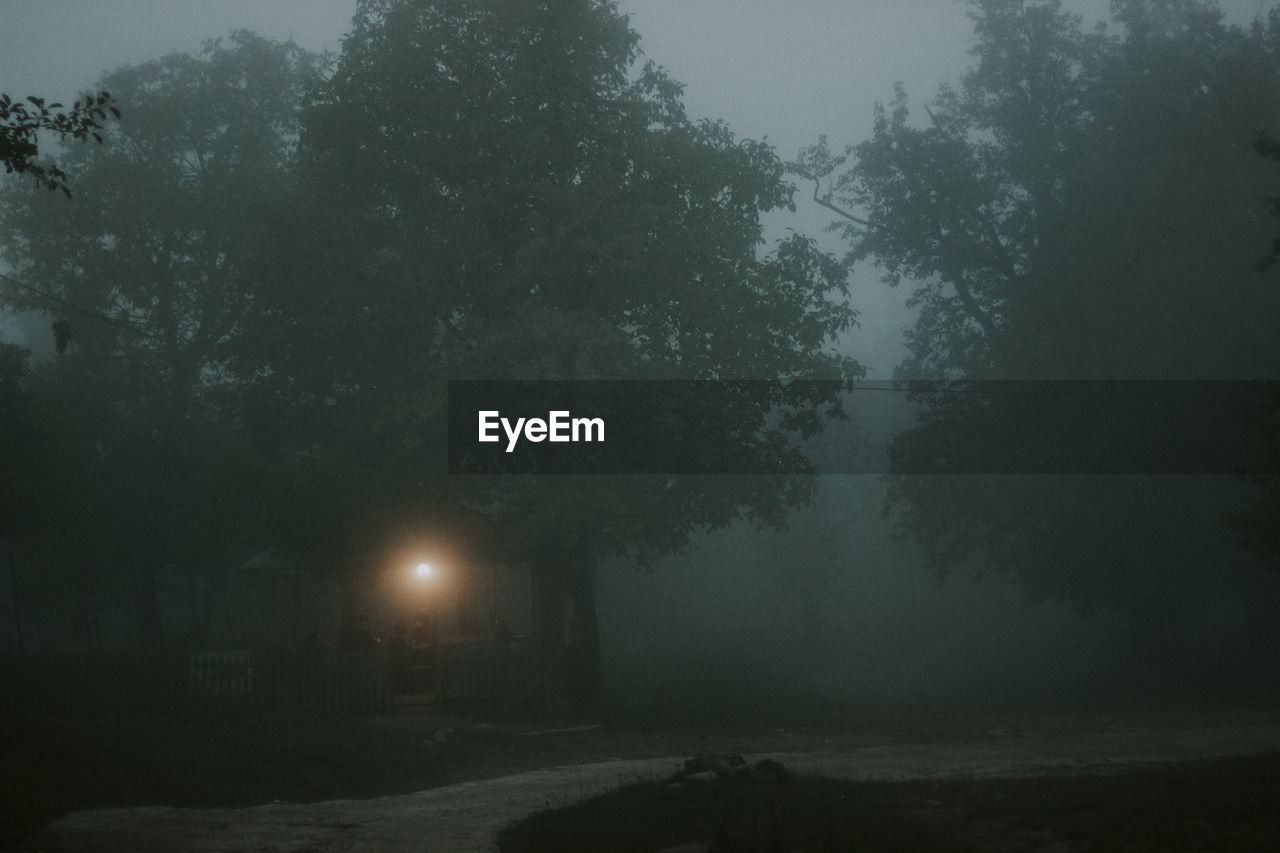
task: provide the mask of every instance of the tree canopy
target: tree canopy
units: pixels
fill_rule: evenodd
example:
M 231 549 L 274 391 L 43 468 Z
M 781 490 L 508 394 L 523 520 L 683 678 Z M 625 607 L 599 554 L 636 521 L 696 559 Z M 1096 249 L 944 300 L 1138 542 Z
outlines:
M 102 147 L 70 151 L 63 167 L 78 189 L 73 203 L 59 211 L 28 187 L 6 187 L 0 247 L 15 273 L 2 292 L 7 305 L 44 308 L 56 322 L 60 356 L 39 370 L 56 392 L 45 397 L 49 420 L 75 449 L 58 458 L 95 484 L 85 504 L 107 508 L 84 526 L 84 548 L 103 547 L 139 603 L 141 636 L 158 636 L 155 578 L 161 566 L 210 566 L 257 536 L 355 580 L 375 569 L 394 538 L 427 526 L 451 527 L 493 558 L 532 565 L 539 587 L 539 632 L 549 648 L 570 645 L 583 698 L 599 685 L 593 578 L 603 558 L 620 553 L 643 560 L 681 549 L 694 533 L 741 519 L 777 526 L 814 491 L 798 442 L 839 411 L 838 385 L 861 375 L 861 367 L 832 346 L 855 323 L 842 262 L 794 232 L 767 246 L 760 215 L 793 202 L 785 166 L 769 144 L 737 138 L 724 123 L 687 117 L 677 81 L 640 59 L 638 37 L 612 3 L 587 0 L 542 4 L 361 0 L 341 53 L 323 75 L 317 58 L 244 32 L 209 45 L 200 57 L 176 54 L 104 77 L 124 120 L 104 130 Z M 722 417 L 736 419 L 746 458 L 786 458 L 785 477 L 447 477 L 442 466 L 446 380 L 460 378 L 781 380 L 742 389 Z M 780 381 L 831 378 L 837 385 Z
M 1058 2 L 1018 3 L 973 0 L 974 64 L 956 88 L 944 86 L 919 116 L 901 87 L 876 113 L 873 136 L 836 155 L 824 140 L 801 152 L 794 169 L 815 183 L 815 198 L 840 213 L 852 261 L 875 261 L 890 286 L 910 280 L 915 320 L 908 333 L 910 355 L 898 374 L 909 379 L 1244 379 L 1278 375 L 1280 353 L 1274 341 L 1280 291 L 1251 272 L 1263 234 L 1257 190 L 1262 177 L 1251 149 L 1258 129 L 1276 121 L 1280 19 L 1274 14 L 1246 29 L 1228 26 L 1211 2 L 1114 2 L 1112 26 L 1088 30 Z M 931 563 L 942 570 L 971 562 L 1016 575 L 1032 597 L 1062 597 L 1081 605 L 1125 606 L 1177 621 L 1204 600 L 1207 590 L 1235 582 L 1231 545 L 1221 526 L 1232 484 L 1120 478 L 898 478 L 889 487 L 903 532 L 921 543 Z M 896 441 L 892 457 L 899 468 L 927 469 L 937 453 L 979 453 L 998 448 L 1016 411 L 1001 396 L 924 394 L 921 423 Z
M 105 90 L 95 94 L 87 94 L 75 102 L 71 110 L 65 111 L 60 103 L 49 104 L 44 98 L 29 96 L 24 100 L 15 101 L 9 95 L 0 93 L 0 161 L 4 164 L 6 173 L 30 174 L 38 185 L 51 191 L 60 189 L 69 199 L 72 195 L 64 171 L 55 165 L 39 163 L 39 134 L 43 131 L 52 133 L 63 139 L 103 141 L 102 133 L 109 114 L 119 119 L 120 114 L 109 93 Z
M 302 201 L 281 233 L 278 302 L 257 315 L 261 323 L 306 343 L 289 356 L 245 355 L 271 417 L 293 412 L 285 444 L 310 448 L 309 462 L 346 471 L 364 507 L 471 505 L 502 530 L 506 559 L 530 561 L 537 569 L 549 637 L 567 595 L 594 634 L 592 573 L 607 554 L 657 555 L 682 547 L 692 533 L 746 515 L 777 525 L 813 488 L 804 476 L 720 480 L 655 478 L 448 480 L 432 452 L 443 433 L 445 378 L 613 379 L 854 378 L 861 369 L 831 346 L 855 319 L 841 263 L 795 233 L 766 248 L 760 216 L 793 200 L 783 163 L 767 144 L 737 138 L 722 122 L 689 119 L 680 102 L 681 86 L 659 68 L 638 63 L 638 37 L 611 3 L 584 0 L 550 3 L 361 1 L 333 74 L 306 108 L 302 140 Z M 741 401 L 761 419 L 751 452 L 769 452 L 780 430 L 764 419 L 770 410 L 801 412 L 837 405 L 836 395 L 798 388 L 770 399 Z M 338 524 L 354 543 L 371 518 L 357 511 Z
M 291 192 L 301 98 L 318 73 L 318 60 L 293 46 L 278 44 L 243 31 L 209 44 L 200 56 L 177 54 L 107 74 L 100 83 L 122 109 L 121 121 L 101 130 L 101 145 L 68 150 L 62 166 L 79 191 L 71 202 L 54 203 L 36 188 L 10 184 L 0 202 L 0 251 L 14 270 L 0 292 L 8 306 L 45 309 L 54 319 L 60 357 L 48 370 L 50 418 L 67 438 L 60 462 L 97 500 L 62 522 L 86 530 L 66 562 L 108 564 L 117 575 L 129 567 L 143 641 L 159 643 L 161 629 L 154 577 L 161 566 L 177 563 L 188 566 L 226 558 L 246 531 L 245 524 L 209 514 L 233 484 L 236 466 L 221 453 L 234 433 L 234 420 L 225 403 L 229 345 L 263 285 L 250 269 L 250 260 L 265 249 L 265 224 Z

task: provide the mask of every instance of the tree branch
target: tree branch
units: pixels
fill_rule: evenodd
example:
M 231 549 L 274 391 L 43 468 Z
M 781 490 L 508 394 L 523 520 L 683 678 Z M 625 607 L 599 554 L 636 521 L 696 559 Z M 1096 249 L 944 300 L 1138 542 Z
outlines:
M 969 289 L 968 283 L 964 281 L 962 276 L 958 276 L 953 283 L 956 292 L 967 314 L 978 323 L 989 341 L 994 343 L 996 339 L 996 329 L 994 323 L 984 309 L 979 305 Z
M 824 197 L 819 195 L 819 182 L 815 177 L 813 197 L 814 202 L 844 218 L 866 227 L 872 227 L 870 222 L 854 215 L 834 204 L 829 201 L 830 194 Z

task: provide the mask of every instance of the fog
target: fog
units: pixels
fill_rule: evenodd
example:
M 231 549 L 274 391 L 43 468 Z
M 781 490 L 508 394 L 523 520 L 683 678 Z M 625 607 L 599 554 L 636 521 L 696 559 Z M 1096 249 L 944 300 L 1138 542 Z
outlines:
M 1064 709 L 1153 701 L 1232 702 L 1271 698 L 1265 686 L 1277 660 L 1275 633 L 1265 626 L 1278 601 L 1276 576 L 1263 557 L 1248 551 L 1223 518 L 1250 510 L 1252 492 L 1239 481 L 1222 490 L 1219 480 L 1190 481 L 1169 470 L 1169 482 L 1148 478 L 1131 483 L 1106 476 L 1078 485 L 1027 486 L 1026 500 L 1044 500 L 1050 527 L 1060 506 L 1073 505 L 1076 516 L 1062 510 L 1065 531 L 1030 546 L 1024 527 L 1018 527 L 1018 549 L 986 562 L 985 552 L 1001 549 L 989 516 L 944 523 L 934 515 L 941 500 L 925 486 L 904 486 L 898 502 L 886 507 L 890 482 L 881 475 L 823 475 L 811 502 L 790 512 L 781 531 L 740 519 L 728 524 L 701 519 L 683 549 L 655 547 L 650 559 L 605 554 L 594 573 L 604 705 L 621 718 L 660 721 L 692 716 L 759 716 L 784 722 L 810 711 L 852 703 L 862 708 L 895 706 Z M 788 162 L 825 134 L 834 153 L 874 137 L 876 103 L 891 104 L 896 83 L 902 85 L 911 114 L 900 130 L 903 141 L 931 126 L 926 108 L 942 86 L 958 89 L 975 60 L 970 53 L 979 43 L 962 2 L 943 0 L 905 4 L 897 2 L 699 2 L 621 2 L 620 8 L 640 37 L 642 53 L 684 85 L 683 102 L 690 117 L 723 119 L 739 139 L 765 140 Z M 107 72 L 159 58 L 173 51 L 195 52 L 205 40 L 246 28 L 271 39 L 291 39 L 307 50 L 333 52 L 327 64 L 332 68 L 350 25 L 352 4 L 346 2 L 200 3 L 51 3 L 17 0 L 6 5 L 0 36 L 0 89 L 18 98 L 32 93 L 67 103 Z M 1160 355 L 1145 363 L 1146 354 L 1173 352 L 1172 339 L 1193 340 L 1208 301 L 1191 297 L 1175 317 L 1142 316 L 1143 304 L 1095 301 L 1115 319 L 1115 328 L 1099 322 L 1096 346 L 1076 362 L 1058 352 L 1039 361 L 1038 340 L 1052 340 L 1055 326 L 1076 321 L 1091 329 L 1092 284 L 1064 289 L 1071 310 L 1038 314 L 1015 296 L 1004 301 L 995 291 L 976 294 L 1000 323 L 1026 322 L 1027 332 L 990 364 L 994 378 L 1175 379 L 1192 378 L 1185 370 L 1204 368 L 1197 377 L 1230 380 L 1274 377 L 1280 360 L 1264 329 L 1274 329 L 1276 299 L 1263 295 L 1237 303 L 1224 294 L 1222 320 L 1208 327 L 1215 343 L 1187 346 L 1196 352 L 1185 361 Z M 1210 263 L 1218 264 L 1233 287 L 1263 289 L 1250 267 L 1280 227 L 1257 203 L 1257 195 L 1275 192 L 1275 170 L 1251 151 L 1257 132 L 1280 118 L 1273 105 L 1257 107 L 1250 101 L 1265 84 L 1244 81 L 1239 106 L 1222 106 L 1223 116 L 1257 121 L 1191 142 L 1209 151 L 1206 183 L 1218 179 L 1236 195 L 1206 195 L 1212 205 L 1203 218 L 1188 219 L 1172 212 L 1185 200 L 1136 199 L 1132 210 L 1107 208 L 1093 222 L 1080 215 L 1052 233 L 1070 234 L 1054 249 L 1063 259 L 1051 274 L 1078 282 L 1102 281 L 1099 291 L 1117 283 L 1098 270 L 1128 264 L 1135 270 L 1184 263 L 1187 252 L 1177 246 L 1101 248 L 1118 260 L 1102 262 L 1080 248 L 1094 237 L 1086 228 L 1122 235 L 1129 216 L 1169 212 L 1169 222 L 1140 222 L 1133 232 L 1169 227 L 1171 244 L 1187 245 L 1187 234 L 1206 241 L 1200 287 L 1212 291 Z M 933 283 L 946 291 L 949 259 L 933 260 L 924 249 L 899 246 L 886 237 L 877 257 L 859 258 L 849 269 L 850 303 L 857 314 L 856 325 L 823 344 L 827 351 L 854 359 L 866 371 L 858 378 L 890 380 L 899 374 L 917 378 L 943 368 L 985 379 L 962 352 L 976 334 L 976 324 L 946 326 L 957 299 L 949 290 L 932 302 L 917 289 Z M 138 642 L 130 615 L 137 589 L 122 591 L 97 575 L 66 573 L 68 588 L 33 580 L 52 545 L 22 552 L 23 580 L 14 562 L 14 590 L 23 587 L 27 596 L 21 629 L 17 594 L 4 606 L 4 647 L 11 655 L 84 648 L 84 625 L 60 613 L 59 595 L 109 590 L 117 604 L 96 617 L 92 646 L 125 648 Z M 406 616 L 396 605 L 376 600 L 394 585 L 378 573 L 387 571 L 372 554 L 393 553 L 383 527 L 359 540 L 366 562 L 355 585 L 362 604 L 354 605 L 336 591 L 357 545 L 336 545 L 323 592 L 307 593 L 316 633 L 332 644 L 357 607 L 373 619 L 367 629 L 385 642 Z M 234 610 L 228 590 L 242 581 L 223 579 L 222 567 L 183 565 L 175 575 L 191 582 L 184 590 L 175 579 L 159 593 L 160 609 L 172 617 L 169 636 L 182 635 L 183 610 L 195 611 L 221 594 L 227 601 L 209 604 L 202 627 L 224 631 L 221 646 L 249 645 L 249 629 L 217 608 Z M 812 200 L 814 181 L 792 173 L 786 180 L 796 184 L 796 211 L 776 210 L 765 213 L 762 258 L 794 231 L 813 238 L 820 250 L 842 258 L 855 247 L 848 234 L 827 226 L 850 224 Z M 918 423 L 915 407 L 898 399 L 895 408 L 876 409 L 854 392 L 845 399 L 853 421 L 832 426 L 826 442 L 849 442 L 887 462 L 894 436 Z M 375 517 L 387 528 L 409 529 L 424 542 L 447 536 L 448 523 L 435 516 L 440 496 L 372 510 L 390 473 L 352 467 L 368 479 L 352 489 L 350 512 Z M 58 360 L 48 328 L 60 307 L 51 303 L 50 312 L 22 311 L 24 294 L 9 286 L 0 295 L 12 301 L 0 327 L 0 339 L 31 349 L 36 372 L 56 382 Z M 1116 148 L 1094 163 L 1086 155 L 1070 161 L 1078 171 L 1063 176 L 1062 205 L 1075 214 L 1092 209 L 1076 197 L 1114 184 L 1115 174 L 1148 167 L 1163 181 L 1170 173 L 1159 156 L 1129 164 L 1130 149 Z M 533 632 L 546 613 L 537 614 L 517 579 L 509 579 L 500 599 L 518 636 Z M 849 165 L 838 165 L 821 176 L 823 192 L 836 192 L 828 199 L 843 204 L 878 205 L 886 215 L 912 197 L 873 196 L 874 180 L 864 179 L 863 193 L 841 198 L 834 182 Z M 1076 575 L 1046 580 L 1034 571 L 1036 547 L 1054 560 L 1093 529 L 1098 541 L 1080 550 Z M 1027 237 L 1014 214 L 1007 214 L 996 242 L 1012 251 L 1026 251 L 1014 266 L 1029 269 L 1050 238 Z M 1170 611 L 1180 608 L 1178 623 L 1156 620 L 1155 637 L 1135 642 L 1134 601 L 1145 596 L 1161 602 L 1166 595 Z M 548 502 L 571 516 L 580 509 L 585 527 L 599 503 L 597 492 L 560 490 Z M 215 483 L 209 494 L 218 494 L 217 513 L 253 515 L 257 494 L 223 493 Z M 1253 1 L 1221 4 L 1228 24 L 1244 24 L 1272 10 L 1273 4 Z M 924 515 L 918 527 L 938 536 L 930 544 L 910 535 L 894 537 L 894 526 L 904 524 L 904 501 Z M 7 255 L 4 268 L 24 283 L 52 289 L 53 282 L 27 278 L 48 270 Z M 153 524 L 170 512 L 187 520 L 204 518 L 205 508 L 184 505 L 176 497 L 169 509 L 147 502 L 154 516 L 139 523 Z M 430 404 L 411 401 L 380 420 L 371 417 L 371 431 L 384 428 L 388 418 L 409 418 L 433 411 Z M 395 380 L 401 384 L 478 376 L 442 375 L 418 364 Z M 1090 23 L 1106 19 L 1107 2 L 1064 3 Z M 1041 190 L 1030 180 L 998 200 L 1011 209 Z M 1157 652 L 1181 667 L 1176 678 L 1145 681 L 1142 673 L 1167 666 Z M 239 354 L 204 368 L 209 378 L 258 356 Z M 1091 594 L 1119 574 L 1136 579 L 1120 594 Z M 956 556 L 938 556 L 949 547 L 946 536 L 978 536 Z M 1005 129 L 975 126 L 969 130 L 976 141 L 1002 140 Z M 572 522 L 546 528 L 566 532 L 564 542 L 590 537 Z M 880 281 L 887 259 L 904 278 L 895 288 Z M 238 562 L 277 544 L 263 538 L 242 550 Z M 389 248 L 375 259 L 396 275 L 400 258 Z M 186 494 L 186 482 L 204 477 L 173 462 L 183 473 L 173 495 Z M 198 545 L 165 543 L 196 565 Z M 485 633 L 469 622 L 488 614 L 456 617 L 459 632 Z M 1145 340 L 1152 345 L 1139 357 L 1115 342 Z M 503 561 L 492 556 L 449 557 L 481 567 Z M 458 505 L 483 505 L 467 486 L 458 488 Z M 343 486 L 318 478 L 306 487 L 343 494 Z M 480 349 L 451 363 L 480 362 L 492 354 Z M 92 196 L 94 186 L 76 187 L 71 205 Z M 334 498 L 328 519 L 339 518 L 347 497 Z M 496 538 L 526 536 L 521 520 Z M 270 256 L 253 270 L 279 275 Z M 954 334 L 943 343 L 929 337 L 944 326 Z M 109 528 L 114 522 L 92 510 L 84 515 Z M 220 441 L 212 434 L 227 424 L 214 418 L 207 448 Z M 1166 513 L 1165 528 L 1146 524 L 1157 513 Z M 975 491 L 972 506 L 985 506 L 989 493 Z M 499 601 L 498 569 L 493 568 L 492 599 Z M 263 327 L 254 327 L 250 341 L 267 340 Z M 1129 586 L 1146 584 L 1160 593 L 1135 592 Z M 17 197 L 21 175 L 4 188 Z M 1113 527 L 1087 526 L 1104 515 Z M 966 269 L 956 281 L 981 281 Z M 50 139 L 41 139 L 49 150 L 66 153 Z M 127 564 L 127 557 L 116 555 L 101 562 Z M 291 528 L 280 539 L 306 539 Z M 1061 146 L 1088 147 L 1073 136 Z M 137 456 L 121 453 L 123 471 Z M 317 438 L 309 452 L 322 453 L 323 439 Z M 74 540 L 79 531 L 66 529 L 59 537 Z M 278 590 L 273 579 L 269 594 L 274 608 Z M 363 381 L 339 377 L 333 387 Z M 1221 148 L 1240 155 L 1234 159 L 1216 154 Z M 1177 537 L 1188 530 L 1196 537 L 1192 543 Z M 256 377 L 270 376 L 269 368 L 257 367 Z M 521 519 L 544 517 L 533 508 Z M 353 363 L 368 355 L 355 347 Z M 1018 165 L 1004 177 L 1019 179 Z M 102 492 L 93 492 L 88 500 L 104 500 Z M 405 522 L 419 510 L 425 518 Z M 1169 649 L 1177 633 L 1179 652 Z M 1107 105 L 1121 116 L 1124 106 Z M 1131 570 L 1134 562 L 1154 565 Z M 1241 222 L 1234 236 L 1224 235 Z
M 754 714 L 768 708 L 761 692 L 784 707 L 778 723 L 797 725 L 806 702 L 843 700 L 864 709 L 908 706 L 976 710 L 1007 706 L 1040 710 L 1098 705 L 1103 697 L 1116 699 L 1117 650 L 1125 647 L 1124 621 L 1111 614 L 1082 619 L 1062 605 L 1026 606 L 1016 589 L 999 577 L 978 584 L 963 574 L 943 581 L 925 572 L 911 546 L 893 542 L 886 534 L 875 480 L 831 477 L 825 483 L 817 507 L 800 512 L 787 533 L 736 530 L 711 539 L 688 558 L 661 564 L 650 573 L 607 573 L 603 602 L 628 602 L 628 607 L 605 612 L 606 635 L 614 644 L 606 652 L 628 676 L 617 688 L 631 701 L 656 714 L 672 711 L 687 690 L 691 707 L 704 716 L 728 702 L 741 703 Z

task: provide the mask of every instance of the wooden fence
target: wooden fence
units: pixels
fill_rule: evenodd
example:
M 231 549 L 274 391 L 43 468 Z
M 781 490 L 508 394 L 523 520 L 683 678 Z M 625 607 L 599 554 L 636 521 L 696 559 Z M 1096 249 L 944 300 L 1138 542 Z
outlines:
M 233 650 L 80 656 L 0 658 L 0 712 L 67 715 L 86 714 L 179 712 L 196 709 L 236 709 L 365 714 L 390 713 L 395 707 L 395 692 L 423 690 L 418 673 L 397 670 L 418 659 L 402 657 L 394 662 L 391 648 L 381 645 L 364 651 L 304 650 Z M 548 664 L 527 639 L 517 638 L 509 642 L 473 641 L 446 644 L 436 648 L 428 686 L 436 706 L 449 712 L 516 716 L 540 713 Z
M 535 687 L 538 681 L 533 645 L 525 639 L 518 638 L 508 642 L 476 642 L 448 644 L 441 647 L 440 662 L 440 703 L 445 710 L 457 713 L 477 713 L 509 715 L 525 715 L 536 711 L 540 698 Z
M 342 652 L 323 650 L 278 653 L 269 659 L 263 693 L 272 708 L 355 714 L 375 714 L 391 712 L 393 705 L 391 658 L 386 648 L 378 647 L 367 650 Z
M 250 651 L 193 652 L 188 655 L 188 685 L 192 693 L 221 698 L 249 696 L 255 693 L 261 674 L 261 665 L 255 673 L 253 656 Z
M 212 708 L 313 711 L 352 714 L 385 713 L 393 708 L 390 658 L 384 648 L 356 652 L 268 650 L 236 650 L 209 652 L 8 658 L 0 659 L 0 711 L 15 713 L 64 714 L 153 713 Z

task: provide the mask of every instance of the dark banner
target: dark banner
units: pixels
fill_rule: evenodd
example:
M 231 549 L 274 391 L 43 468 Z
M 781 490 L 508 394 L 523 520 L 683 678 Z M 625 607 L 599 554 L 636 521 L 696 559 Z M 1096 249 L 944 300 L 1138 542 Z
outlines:
M 1280 381 L 995 381 L 975 382 L 563 381 L 449 381 L 448 471 L 453 474 L 943 474 L 1240 474 L 1255 471 L 1280 452 L 1262 437 L 1280 414 Z M 837 423 L 823 435 L 812 430 L 834 406 L 848 415 L 851 423 L 893 423 L 893 429 L 878 435 Z
M 449 473 L 460 474 L 772 474 L 815 473 L 805 456 L 789 437 L 817 419 L 810 403 L 837 404 L 847 383 L 837 381 L 771 382 L 763 381 L 449 381 Z

